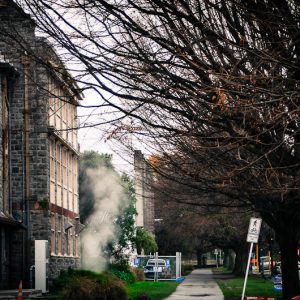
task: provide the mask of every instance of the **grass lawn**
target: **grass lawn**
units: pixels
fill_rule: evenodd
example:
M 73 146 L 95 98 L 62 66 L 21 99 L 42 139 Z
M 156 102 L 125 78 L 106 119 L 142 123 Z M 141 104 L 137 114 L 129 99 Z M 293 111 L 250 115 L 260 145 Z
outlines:
M 257 276 L 249 275 L 247 282 L 246 291 L 245 296 L 266 296 L 273 297 L 279 299 L 281 298 L 281 291 L 276 291 L 274 288 L 273 282 L 269 280 L 264 280 Z M 218 283 L 225 297 L 226 298 L 230 298 L 241 297 L 244 281 L 244 277 L 236 277 L 238 278 L 217 279 L 217 283 Z
M 168 296 L 173 292 L 174 292 L 179 283 L 174 282 L 160 282 L 144 281 L 140 281 L 135 283 L 134 283 L 127 286 L 128 294 L 128 298 L 129 300 L 133 300 L 139 295 L 144 293 L 145 294 L 151 297 L 151 300 L 159 300 L 164 298 Z

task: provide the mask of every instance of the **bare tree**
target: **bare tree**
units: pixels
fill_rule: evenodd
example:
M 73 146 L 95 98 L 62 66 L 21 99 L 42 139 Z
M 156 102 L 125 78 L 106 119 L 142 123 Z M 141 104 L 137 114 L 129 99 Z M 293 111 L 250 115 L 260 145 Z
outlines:
M 157 143 L 156 147 L 167 153 L 174 152 L 182 158 L 188 157 L 188 163 L 175 164 L 186 183 L 190 177 L 198 189 L 218 192 L 249 205 L 261 214 L 264 220 L 275 230 L 282 254 L 283 288 L 284 299 L 288 299 L 299 293 L 299 283 L 297 261 L 297 247 L 300 235 L 299 169 L 300 149 L 299 114 L 299 80 L 300 76 L 299 57 L 299 24 L 300 4 L 298 0 L 219 0 L 159 0 L 39 1 L 24 1 L 28 10 L 36 19 L 41 30 L 64 50 L 66 60 L 72 59 L 72 68 L 81 84 L 96 91 L 105 103 L 120 111 L 121 127 L 129 123 L 133 117 L 134 122 L 146 130 L 146 137 Z
M 181 247 L 181 252 L 187 244 L 187 251 L 196 253 L 198 257 L 217 247 L 226 250 L 232 249 L 236 253 L 236 258 L 233 272 L 238 275 L 245 274 L 249 249 L 249 243 L 247 243 L 245 238 L 247 233 L 249 223 L 249 219 L 252 213 L 250 208 L 232 199 L 226 199 L 225 195 L 206 191 L 204 192 L 190 186 L 187 182 L 182 184 L 175 179 L 178 176 L 164 175 L 156 174 L 156 180 L 153 187 L 155 197 L 156 219 L 160 220 L 157 227 L 158 232 L 157 237 L 159 245 L 163 245 L 164 249 L 170 250 L 170 246 L 166 245 L 167 241 L 172 246 Z M 178 236 L 183 237 L 178 241 Z

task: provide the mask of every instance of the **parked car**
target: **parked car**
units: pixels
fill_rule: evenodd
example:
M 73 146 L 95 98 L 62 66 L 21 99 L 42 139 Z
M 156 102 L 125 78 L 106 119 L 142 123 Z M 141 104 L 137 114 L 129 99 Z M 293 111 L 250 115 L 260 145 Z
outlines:
M 166 260 L 164 259 L 149 259 L 147 262 L 146 266 L 144 268 L 144 273 L 146 278 L 154 278 L 155 272 L 157 272 L 158 277 L 161 278 L 168 277 L 166 276 L 170 275 L 170 268 L 167 264 Z

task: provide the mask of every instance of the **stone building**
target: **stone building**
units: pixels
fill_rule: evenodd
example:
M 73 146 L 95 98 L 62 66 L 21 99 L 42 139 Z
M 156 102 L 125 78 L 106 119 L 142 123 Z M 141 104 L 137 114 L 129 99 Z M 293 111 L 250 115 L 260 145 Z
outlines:
M 154 234 L 154 221 L 155 217 L 154 212 L 154 201 L 153 182 L 154 178 L 153 175 L 153 171 L 151 167 L 140 150 L 134 150 L 134 179 L 135 183 L 136 203 L 137 216 L 136 217 L 136 226 L 145 228 L 148 231 Z
M 47 267 L 47 275 L 50 280 L 58 275 L 60 270 L 78 267 L 80 263 L 79 244 L 78 165 L 79 149 L 76 130 L 77 124 L 76 108 L 81 98 L 78 88 L 67 72 L 51 46 L 46 40 L 39 38 L 35 35 L 35 22 L 18 6 L 12 0 L 0 0 L 0 144 L 0 283 L 0 289 L 17 287 L 20 279 L 23 279 L 24 285 L 29 286 L 30 272 L 34 269 L 35 240 L 48 240 L 49 263 Z

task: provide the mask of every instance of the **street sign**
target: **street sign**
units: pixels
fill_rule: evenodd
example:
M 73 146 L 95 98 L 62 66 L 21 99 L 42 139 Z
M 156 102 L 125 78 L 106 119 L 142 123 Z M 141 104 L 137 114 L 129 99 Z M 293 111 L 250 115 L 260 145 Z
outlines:
M 251 218 L 250 220 L 247 237 L 247 242 L 251 242 L 250 247 L 249 254 L 247 266 L 245 277 L 242 294 L 241 300 L 244 300 L 245 293 L 247 282 L 248 275 L 250 264 L 253 247 L 253 243 L 257 243 L 258 241 L 260 231 L 262 220 L 263 219 L 257 218 Z
M 262 219 L 258 218 L 251 218 L 250 220 L 247 237 L 247 242 L 253 243 L 257 243 L 258 241 L 260 230 Z

